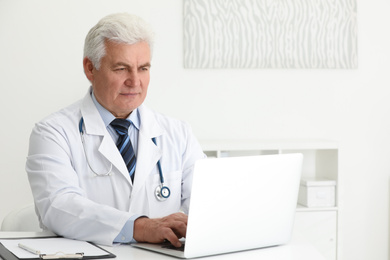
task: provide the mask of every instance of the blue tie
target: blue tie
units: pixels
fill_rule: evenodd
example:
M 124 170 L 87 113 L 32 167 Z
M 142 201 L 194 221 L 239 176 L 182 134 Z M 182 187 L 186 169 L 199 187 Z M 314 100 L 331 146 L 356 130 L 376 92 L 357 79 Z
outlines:
M 123 158 L 129 172 L 130 178 L 131 176 L 132 181 L 134 181 L 134 176 L 136 165 L 136 159 L 134 151 L 128 134 L 128 130 L 131 123 L 130 121 L 123 119 L 114 119 L 110 124 L 115 130 L 118 133 L 119 137 L 117 143 L 117 147 L 121 154 Z

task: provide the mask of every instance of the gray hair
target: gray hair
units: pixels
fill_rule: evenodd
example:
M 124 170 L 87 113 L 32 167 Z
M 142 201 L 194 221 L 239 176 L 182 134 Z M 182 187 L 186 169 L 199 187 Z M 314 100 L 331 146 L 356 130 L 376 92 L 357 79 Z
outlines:
M 125 13 L 118 13 L 109 15 L 103 18 L 93 27 L 90 30 L 86 37 L 84 47 L 84 56 L 89 58 L 96 69 L 100 68 L 100 59 L 105 56 L 106 52 L 105 47 L 105 40 L 112 41 L 119 43 L 134 44 L 143 41 L 147 42 L 152 54 L 154 39 L 154 33 L 150 25 L 138 16 Z

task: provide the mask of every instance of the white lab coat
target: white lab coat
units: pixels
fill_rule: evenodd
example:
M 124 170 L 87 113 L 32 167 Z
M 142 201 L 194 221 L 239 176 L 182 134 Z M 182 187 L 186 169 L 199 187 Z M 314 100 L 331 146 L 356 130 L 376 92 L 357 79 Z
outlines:
M 95 242 L 100 244 L 111 245 L 113 241 L 129 218 L 135 214 L 142 214 L 151 218 L 165 216 L 180 210 L 188 211 L 194 161 L 206 157 L 187 124 L 154 112 L 142 105 L 139 108 L 141 125 L 139 130 L 137 160 L 134 185 L 132 184 L 125 164 L 112 138 L 105 127 L 102 119 L 88 92 L 84 99 L 46 118 L 36 125 L 32 132 L 26 167 L 38 215 L 42 226 L 62 236 Z M 171 189 L 171 195 L 164 203 L 155 199 L 155 189 L 160 183 L 157 160 L 160 160 L 166 185 Z M 112 163 L 112 176 L 95 177 L 87 163 L 78 126 L 82 116 L 84 120 L 85 149 L 92 168 L 99 173 L 106 173 Z M 156 136 L 157 146 L 151 140 Z

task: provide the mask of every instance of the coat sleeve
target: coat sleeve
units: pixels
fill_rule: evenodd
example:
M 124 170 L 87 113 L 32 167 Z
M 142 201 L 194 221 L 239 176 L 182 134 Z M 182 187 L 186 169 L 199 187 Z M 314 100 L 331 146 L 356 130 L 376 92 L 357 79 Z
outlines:
M 181 211 L 188 215 L 190 199 L 191 195 L 192 181 L 194 170 L 194 165 L 197 160 L 207 158 L 203 151 L 199 143 L 194 135 L 190 126 L 185 122 L 186 135 L 185 133 L 186 139 L 185 151 L 183 155 L 183 159 L 182 172 L 183 172 L 182 179 L 182 194 Z
M 110 206 L 95 202 L 88 198 L 84 189 L 80 186 L 79 177 L 74 168 L 73 163 L 73 155 L 70 146 L 78 134 L 77 130 L 65 132 L 56 122 L 53 127 L 53 123 L 44 122 L 36 125 L 31 134 L 29 150 L 26 164 L 26 168 L 36 207 L 36 210 L 40 219 L 41 225 L 44 229 L 49 229 L 61 236 L 82 240 L 91 241 L 99 244 L 108 245 L 112 245 L 113 240 L 119 233 L 126 222 L 131 216 L 129 212 L 122 211 Z

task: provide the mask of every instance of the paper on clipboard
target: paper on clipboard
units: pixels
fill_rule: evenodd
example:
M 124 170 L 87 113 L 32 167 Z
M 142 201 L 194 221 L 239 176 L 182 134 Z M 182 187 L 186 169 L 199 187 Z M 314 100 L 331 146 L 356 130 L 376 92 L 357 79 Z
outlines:
M 51 255 L 55 258 L 66 258 L 66 255 L 70 255 L 79 254 L 83 253 L 83 258 L 111 258 L 116 256 L 109 252 L 97 246 L 87 242 L 63 238 L 42 238 L 40 239 L 4 239 L 0 240 L 0 243 L 9 251 L 19 259 L 25 259 L 40 258 L 40 256 L 36 254 L 30 252 L 19 247 L 18 244 L 20 243 L 34 249 L 39 250 L 41 254 Z

